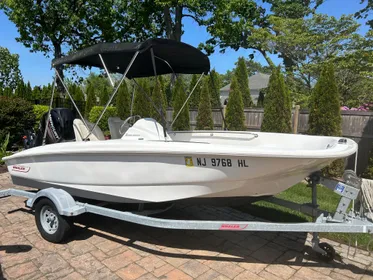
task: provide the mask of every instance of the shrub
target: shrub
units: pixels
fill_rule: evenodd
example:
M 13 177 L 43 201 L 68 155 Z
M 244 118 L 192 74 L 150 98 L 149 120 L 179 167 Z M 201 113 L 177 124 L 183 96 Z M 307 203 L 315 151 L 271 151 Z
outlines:
M 271 75 L 268 86 L 266 95 L 264 101 L 264 114 L 263 121 L 261 127 L 261 131 L 267 132 L 290 133 L 291 131 L 291 104 L 289 92 L 286 87 L 283 76 L 280 71 L 280 68 L 274 68 Z
M 334 68 L 332 64 L 326 64 L 323 68 L 319 79 L 316 84 L 311 96 L 310 103 L 309 125 L 308 134 L 314 135 L 331 136 L 341 136 L 341 126 L 342 120 L 340 112 L 340 102 L 339 104 L 340 97 L 338 91 L 334 72 Z M 344 160 L 342 159 L 334 162 L 323 170 L 323 175 L 334 177 L 339 177 L 342 175 L 344 168 Z
M 9 143 L 10 134 L 8 133 L 5 137 L 4 139 L 0 139 L 0 165 L 5 163 L 4 162 L 3 160 L 2 162 L 2 158 L 7 156 L 11 154 L 8 152 L 7 151 L 7 147 Z
M 229 130 L 240 131 L 245 131 L 246 129 L 245 122 L 244 109 L 242 97 L 241 92 L 238 86 L 237 78 L 234 75 L 231 82 L 229 97 L 229 100 L 226 109 L 226 121 L 227 127 Z
M 246 65 L 245 60 L 243 57 L 239 57 L 237 64 L 236 70 L 235 71 L 235 75 L 237 79 L 239 90 L 241 91 L 243 102 L 245 108 L 250 107 L 254 104 L 251 98 L 249 86 L 248 73 Z
M 176 83 L 174 87 L 173 98 L 174 96 L 173 105 L 174 110 L 173 113 L 173 120 L 174 120 L 182 107 L 187 97 L 185 92 L 183 88 L 183 81 L 181 77 L 177 77 Z M 187 102 L 183 109 L 174 123 L 172 128 L 175 132 L 176 131 L 190 130 L 189 108 L 189 107 Z
M 34 130 L 36 131 L 38 128 L 43 115 L 49 111 L 49 106 L 43 105 L 33 105 L 33 110 L 35 117 Z
M 9 142 L 8 147 L 16 142 L 20 141 L 25 129 L 31 129 L 35 122 L 35 117 L 32 104 L 25 100 L 20 98 L 12 98 L 1 96 L 0 99 L 0 139 L 5 139 L 6 135 L 10 134 Z
M 125 81 L 123 81 L 123 82 L 119 88 L 117 93 L 116 96 L 116 102 L 117 116 L 124 120 L 130 116 L 130 112 L 131 100 L 127 85 Z
M 214 127 L 213 119 L 212 117 L 211 102 L 209 88 L 209 83 L 208 78 L 203 79 L 202 90 L 200 97 L 200 101 L 198 109 L 197 122 L 196 129 L 199 130 L 212 130 Z
M 108 121 L 109 117 L 113 117 L 116 116 L 116 111 L 117 113 L 116 107 L 110 106 L 109 106 L 105 112 L 98 125 L 104 133 L 104 131 L 109 131 Z M 93 106 L 89 114 L 89 121 L 93 123 L 96 123 L 100 115 L 104 108 L 103 106 Z

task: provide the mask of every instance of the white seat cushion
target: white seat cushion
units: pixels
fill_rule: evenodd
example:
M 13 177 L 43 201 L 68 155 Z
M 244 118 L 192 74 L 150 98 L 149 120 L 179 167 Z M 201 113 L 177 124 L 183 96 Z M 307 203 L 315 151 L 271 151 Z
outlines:
M 89 133 L 89 131 L 82 120 L 78 119 L 73 120 L 73 125 L 76 141 L 81 141 L 86 138 L 86 137 Z M 94 141 L 105 140 L 104 134 L 103 133 L 101 129 L 97 126 L 96 126 L 92 133 L 88 138 L 90 141 Z M 95 125 L 87 121 L 86 122 L 90 130 Z

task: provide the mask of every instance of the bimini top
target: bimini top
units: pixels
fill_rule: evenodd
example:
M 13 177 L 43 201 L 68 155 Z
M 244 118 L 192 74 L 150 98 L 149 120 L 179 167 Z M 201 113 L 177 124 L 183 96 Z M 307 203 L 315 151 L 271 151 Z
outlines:
M 139 43 L 100 43 L 81 50 L 74 53 L 52 61 L 52 68 L 64 64 L 68 64 L 84 66 L 90 66 L 104 68 L 99 56 L 100 53 L 108 71 L 123 74 L 135 53 L 139 50 L 139 53 L 127 75 L 128 78 L 145 77 L 154 76 L 154 72 L 151 55 L 152 48 L 155 58 L 155 62 L 157 75 L 173 73 L 194 74 L 203 73 L 207 74 L 210 69 L 210 63 L 208 57 L 199 50 L 187 44 L 167 39 L 150 39 Z

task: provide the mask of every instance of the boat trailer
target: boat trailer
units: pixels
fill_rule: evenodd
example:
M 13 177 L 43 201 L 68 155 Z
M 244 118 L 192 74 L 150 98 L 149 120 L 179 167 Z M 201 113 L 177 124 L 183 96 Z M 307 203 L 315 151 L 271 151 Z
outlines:
M 35 210 L 35 218 L 37 227 L 44 239 L 54 243 L 58 243 L 64 240 L 71 232 L 73 225 L 70 218 L 84 213 L 91 213 L 133 223 L 152 227 L 168 229 L 199 230 L 244 231 L 298 232 L 313 232 L 312 248 L 324 261 L 332 261 L 335 256 L 335 249 L 327 243 L 320 243 L 318 233 L 323 232 L 356 233 L 368 233 L 373 235 L 373 221 L 367 218 L 363 211 L 348 210 L 352 202 L 359 197 L 362 180 L 352 171 L 345 171 L 342 181 L 320 177 L 320 173 L 313 173 L 308 179 L 309 185 L 312 189 L 312 204 L 299 204 L 273 197 L 268 201 L 298 211 L 313 217 L 313 222 L 293 223 L 284 223 L 249 221 L 216 221 L 194 220 L 179 220 L 156 218 L 137 213 L 117 210 L 102 206 L 77 201 L 65 190 L 53 188 L 47 188 L 36 192 L 14 189 L 8 189 L 0 191 L 0 197 L 17 196 L 29 198 L 25 203 L 27 207 Z M 317 203 L 317 187 L 319 183 L 341 196 L 337 209 L 333 215 L 319 209 Z

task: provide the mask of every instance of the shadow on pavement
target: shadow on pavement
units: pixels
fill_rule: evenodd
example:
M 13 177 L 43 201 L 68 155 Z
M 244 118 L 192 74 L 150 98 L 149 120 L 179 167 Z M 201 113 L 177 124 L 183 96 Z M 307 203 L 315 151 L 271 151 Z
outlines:
M 32 248 L 32 246 L 28 245 L 0 245 L 0 252 L 3 251 L 8 254 L 14 254 L 18 253 L 27 252 L 31 250 Z M 1 266 L 1 258 L 0 261 L 0 280 L 5 279 L 6 279 L 3 274 Z
M 113 241 L 140 251 L 158 256 L 188 259 L 216 261 L 221 262 L 278 264 L 295 266 L 337 268 L 350 271 L 356 274 L 373 276 L 373 270 L 366 270 L 352 264 L 343 263 L 342 258 L 337 256 L 335 261 L 328 263 L 320 261 L 317 255 L 310 246 L 305 245 L 307 237 L 307 233 L 286 233 L 262 232 L 241 232 L 186 230 L 170 230 L 148 227 L 90 214 L 86 214 L 76 217 L 75 221 L 78 225 L 75 234 L 70 239 L 75 240 L 84 240 L 96 236 Z M 185 219 L 196 217 L 182 217 L 181 211 L 176 210 L 162 216 L 170 219 L 174 218 Z

